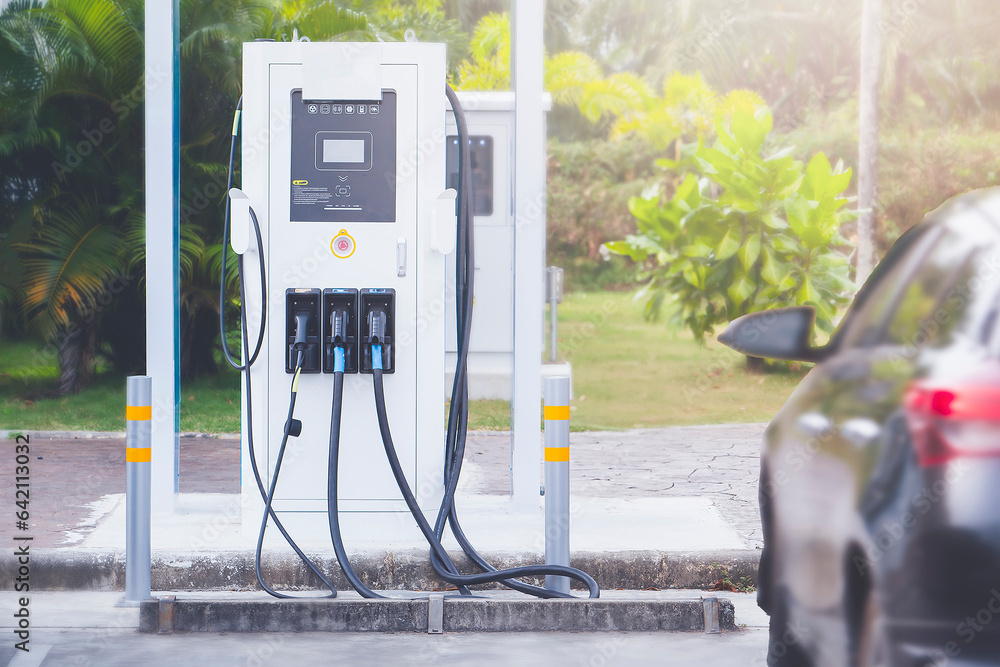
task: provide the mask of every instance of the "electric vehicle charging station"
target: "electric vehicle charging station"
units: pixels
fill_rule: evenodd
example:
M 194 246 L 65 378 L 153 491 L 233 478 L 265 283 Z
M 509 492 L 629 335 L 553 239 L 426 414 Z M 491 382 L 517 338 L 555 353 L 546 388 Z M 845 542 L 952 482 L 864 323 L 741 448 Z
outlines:
M 244 45 L 242 188 L 259 218 L 268 279 L 266 331 L 260 357 L 250 372 L 256 390 L 250 406 L 244 406 L 243 437 L 248 437 L 248 407 L 252 410 L 257 458 L 269 472 L 274 466 L 285 425 L 297 313 L 308 313 L 308 329 L 296 411 L 304 416 L 301 434 L 290 443 L 272 505 L 289 530 L 323 534 L 327 524 L 326 452 L 332 389 L 332 312 L 340 306 L 351 314 L 347 323 L 355 340 L 347 348 L 342 435 L 340 505 L 352 537 L 373 540 L 399 535 L 402 526 L 413 532 L 411 523 L 386 518 L 407 510 L 381 453 L 379 425 L 372 399 L 370 350 L 360 344 L 373 303 L 385 305 L 391 339 L 385 341 L 385 393 L 401 464 L 414 485 L 420 507 L 428 509 L 442 497 L 443 438 L 445 254 L 453 250 L 455 235 L 454 197 L 445 193 L 445 48 L 438 44 L 257 42 Z M 242 477 L 245 536 L 254 536 L 264 506 L 245 456 Z M 256 330 L 260 323 L 261 291 L 247 281 L 248 328 Z M 248 223 L 240 223 L 234 208 L 232 237 L 252 241 Z
M 497 570 L 477 553 L 459 524 L 454 502 L 465 449 L 468 418 L 468 359 L 473 319 L 475 256 L 471 162 L 466 117 L 456 94 L 445 83 L 444 45 L 408 43 L 277 43 L 266 40 L 244 45 L 244 90 L 234 121 L 230 166 L 231 185 L 237 136 L 243 131 L 243 190 L 230 189 L 225 226 L 239 260 L 243 362 L 236 362 L 225 343 L 225 322 L 219 317 L 228 363 L 244 372 L 242 437 L 249 451 L 242 468 L 244 536 L 252 536 L 252 508 L 261 509 L 255 563 L 258 584 L 274 597 L 289 597 L 267 586 L 260 566 L 267 525 L 272 522 L 302 561 L 336 597 L 337 588 L 298 546 L 290 532 L 313 536 L 327 527 L 341 568 L 353 588 L 365 598 L 381 598 L 354 573 L 341 531 L 342 515 L 353 539 L 371 542 L 408 538 L 398 514 L 407 510 L 430 548 L 434 573 L 469 596 L 468 586 L 495 582 L 540 597 L 566 597 L 570 594 L 517 581 L 521 576 L 558 575 L 584 582 L 592 598 L 600 595 L 595 579 L 567 565 L 534 565 Z M 439 412 L 444 391 L 445 256 L 457 249 L 455 272 L 457 362 L 445 434 Z M 460 165 L 457 189 L 445 189 L 445 98 L 451 107 L 457 124 Z M 440 541 L 447 525 L 480 574 L 461 574 Z M 246 282 L 244 259 L 256 255 L 261 286 L 256 291 Z M 426 515 L 437 500 L 438 509 L 433 529 Z M 329 445 L 326 471 L 319 456 L 325 441 Z M 381 440 L 386 460 L 372 454 Z

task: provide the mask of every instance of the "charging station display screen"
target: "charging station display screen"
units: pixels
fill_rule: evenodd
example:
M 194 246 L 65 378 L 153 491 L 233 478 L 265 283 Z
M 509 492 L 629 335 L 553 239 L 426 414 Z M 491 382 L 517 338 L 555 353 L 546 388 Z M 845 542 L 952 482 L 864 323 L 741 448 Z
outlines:
M 318 131 L 315 137 L 315 167 L 317 171 L 339 171 L 343 172 L 362 171 L 369 171 L 372 167 L 375 138 L 372 132 Z M 348 182 L 350 178 L 344 177 L 337 182 Z
M 323 163 L 365 163 L 365 142 L 361 140 L 323 139 Z
M 492 136 L 470 136 L 469 141 L 472 177 L 473 183 L 473 214 L 479 216 L 491 216 L 493 212 L 494 179 L 493 172 L 494 157 L 493 152 L 493 140 Z M 452 135 L 448 137 L 446 160 L 447 181 L 448 187 L 460 190 L 459 173 L 459 144 L 457 136 Z
M 383 90 L 383 100 L 371 101 L 325 100 L 303 100 L 301 90 L 293 90 L 291 94 L 292 121 L 291 128 L 290 222 L 396 222 L 396 147 L 397 99 L 395 91 Z

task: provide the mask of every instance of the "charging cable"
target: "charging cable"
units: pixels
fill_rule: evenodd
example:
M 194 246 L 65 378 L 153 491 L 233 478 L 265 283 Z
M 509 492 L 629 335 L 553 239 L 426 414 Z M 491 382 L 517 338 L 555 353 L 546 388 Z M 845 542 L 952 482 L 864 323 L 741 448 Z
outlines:
M 303 354 L 301 348 L 297 354 L 296 369 L 293 377 L 288 416 L 270 490 L 265 490 L 256 459 L 253 438 L 253 409 L 251 369 L 260 351 L 266 327 L 267 295 L 266 274 L 262 238 L 258 219 L 251 206 L 249 212 L 255 235 L 261 283 L 262 309 L 260 328 L 254 352 L 242 363 L 236 361 L 227 346 L 224 316 L 225 311 L 226 261 L 231 212 L 229 190 L 232 186 L 236 145 L 239 137 L 242 97 L 235 112 L 230 155 L 222 254 L 220 286 L 220 332 L 224 354 L 229 364 L 244 374 L 247 412 L 247 439 L 249 458 L 257 487 L 265 506 L 255 554 L 255 570 L 259 585 L 272 596 L 280 598 L 294 597 L 276 591 L 269 587 L 263 577 L 261 566 L 261 555 L 264 535 L 269 517 L 289 545 L 306 566 L 314 573 L 331 592 L 328 597 L 337 597 L 337 588 L 320 570 L 297 545 L 278 518 L 271 505 L 285 447 L 294 424 L 293 413 Z M 247 302 L 243 255 L 240 254 L 237 261 L 240 296 L 240 313 L 241 335 L 244 354 L 250 349 L 246 306 Z M 305 334 L 305 322 L 296 327 L 302 331 L 303 341 Z
M 516 581 L 516 577 L 555 575 L 566 576 L 584 584 L 591 598 L 598 598 L 601 591 L 592 576 L 576 568 L 552 565 L 532 565 L 498 570 L 481 557 L 462 530 L 455 506 L 455 496 L 465 451 L 468 423 L 468 360 L 473 308 L 474 284 L 474 223 L 473 219 L 471 165 L 466 117 L 456 94 L 448 85 L 446 92 L 455 115 L 459 144 L 459 178 L 461 186 L 457 204 L 456 318 L 459 354 L 455 374 L 448 420 L 444 477 L 445 492 L 433 529 L 427 522 L 406 479 L 393 443 L 385 403 L 383 377 L 382 341 L 386 326 L 386 313 L 377 308 L 368 314 L 369 340 L 362 343 L 370 345 L 374 394 L 381 438 L 393 476 L 408 508 L 431 549 L 431 564 L 436 574 L 445 581 L 457 585 L 462 594 L 469 594 L 467 586 L 497 582 L 516 590 L 543 598 L 567 597 L 571 595 Z M 484 572 L 470 575 L 461 575 L 441 543 L 445 522 L 449 524 L 454 535 L 465 553 Z M 354 586 L 365 597 L 378 596 L 373 591 Z M 338 442 L 340 421 L 338 413 L 334 419 Z M 335 389 L 334 411 L 338 412 L 337 394 Z M 331 428 L 331 457 L 334 433 Z
M 581 582 L 587 587 L 591 598 L 598 598 L 600 591 L 596 582 L 589 574 L 577 569 L 563 566 L 543 565 L 523 566 L 501 570 L 493 569 L 482 574 L 464 575 L 454 573 L 441 567 L 441 563 L 453 564 L 449 556 L 419 507 L 400 464 L 391 436 L 386 409 L 384 395 L 381 345 L 372 345 L 373 380 L 376 408 L 383 445 L 395 480 L 410 512 L 429 545 L 433 554 L 432 565 L 437 575 L 446 582 L 461 586 L 465 586 L 501 582 L 508 585 L 513 578 L 529 576 L 560 575 L 569 577 Z M 543 597 L 571 597 L 548 589 L 521 584 L 526 589 L 538 589 L 524 591 Z
M 344 545 L 339 520 L 338 489 L 340 437 L 343 396 L 344 373 L 346 364 L 343 344 L 348 317 L 347 311 L 335 311 L 331 317 L 331 324 L 334 335 L 334 382 L 331 417 L 328 471 L 328 490 L 327 488 L 329 530 L 337 559 L 344 574 L 350 584 L 363 598 L 381 598 L 386 597 L 372 591 L 358 576 L 352 566 Z

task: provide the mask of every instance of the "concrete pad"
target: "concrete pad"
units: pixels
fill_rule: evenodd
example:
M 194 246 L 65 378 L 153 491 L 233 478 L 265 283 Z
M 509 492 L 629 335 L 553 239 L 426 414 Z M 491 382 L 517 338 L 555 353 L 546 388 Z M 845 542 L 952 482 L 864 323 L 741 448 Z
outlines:
M 602 586 L 621 588 L 711 586 L 726 570 L 735 581 L 744 576 L 755 580 L 757 554 L 748 550 L 708 498 L 580 498 L 571 504 L 571 546 L 574 565 L 595 576 Z M 239 494 L 180 494 L 175 514 L 154 516 L 152 535 L 153 586 L 188 589 L 257 588 L 253 562 L 256 535 L 243 535 Z M 38 566 L 32 585 L 41 589 L 119 589 L 123 586 L 125 504 L 120 496 L 111 496 L 98 506 L 110 509 L 103 518 L 87 517 L 87 538 L 73 548 L 35 550 L 33 560 Z M 511 513 L 506 497 L 474 496 L 462 499 L 461 517 L 469 538 L 488 561 L 501 568 L 544 562 L 544 519 L 541 513 Z M 430 568 L 426 544 L 407 513 L 393 517 L 404 537 L 390 542 L 351 540 L 357 521 L 371 520 L 367 516 L 344 514 L 343 531 L 354 569 L 371 585 L 392 588 L 446 587 Z M 272 526 L 267 533 L 262 559 L 266 580 L 276 588 L 311 589 L 319 585 Z M 301 547 L 341 590 L 349 588 L 335 560 L 328 532 L 318 534 L 291 531 Z M 476 571 L 448 531 L 443 542 L 463 572 Z M 16 569 L 16 564 L 0 553 L 0 570 Z
M 708 498 L 594 498 L 579 497 L 571 500 L 571 548 L 575 551 L 699 551 L 745 549 L 745 544 Z M 179 494 L 175 514 L 154 516 L 152 530 L 152 550 L 157 551 L 183 551 L 191 549 L 214 551 L 253 549 L 257 535 L 243 535 L 241 498 L 235 494 Z M 534 513 L 511 512 L 506 496 L 475 496 L 458 500 L 463 529 L 480 551 L 516 553 L 544 553 L 544 517 L 541 511 Z M 372 522 L 371 516 L 343 513 L 341 519 L 345 541 L 351 549 L 400 551 L 427 548 L 425 542 L 408 514 L 393 515 L 385 520 L 397 528 L 401 537 L 390 541 L 351 539 L 352 533 L 361 533 L 359 522 Z M 78 546 L 89 549 L 112 550 L 124 548 L 125 522 L 125 503 L 109 496 L 100 506 L 108 510 L 104 517 L 87 519 L 89 534 Z M 303 534 L 293 532 L 294 521 L 287 521 L 287 525 L 300 547 L 308 551 L 326 551 L 330 549 L 329 533 Z M 272 523 L 265 537 L 267 549 L 288 549 Z M 460 548 L 450 533 L 446 531 L 444 545 L 450 550 Z
M 124 594 L 116 591 L 105 592 L 101 591 L 71 592 L 37 591 L 26 594 L 5 591 L 0 593 L 0 607 L 6 610 L 15 609 L 19 597 L 28 597 L 32 630 L 47 628 L 91 628 L 114 629 L 136 629 L 139 624 L 139 607 L 115 607 Z M 11 614 L 2 614 L 0 618 L 0 631 L 15 627 Z
M 631 588 L 712 586 L 724 568 L 734 581 L 755 577 L 761 536 L 756 504 L 757 457 L 763 425 L 750 424 L 573 434 L 571 544 L 573 564 L 593 574 L 602 586 Z M 124 584 L 124 467 L 120 464 L 121 434 L 31 434 L 46 467 L 32 490 L 32 589 L 120 590 Z M 239 476 L 240 446 L 238 436 L 211 440 L 212 447 L 203 448 L 202 438 L 182 438 L 182 492 L 176 514 L 153 518 L 153 582 L 161 588 L 256 588 L 252 562 L 258 517 L 248 517 L 250 535 L 243 534 Z M 463 525 L 488 561 L 502 567 L 541 562 L 543 551 L 542 498 L 535 513 L 516 513 L 508 508 L 510 433 L 472 432 L 457 503 Z M 402 588 L 444 586 L 429 568 L 426 545 L 407 512 L 381 518 L 390 539 L 361 541 L 370 516 L 343 514 L 343 534 L 358 573 L 375 587 Z M 264 547 L 264 568 L 269 582 L 283 589 L 311 589 L 317 584 L 271 526 Z M 292 530 L 295 537 L 339 587 L 344 587 L 326 529 L 319 530 Z M 17 564 L 6 551 L 0 554 L 0 589 L 9 589 Z M 474 572 L 447 531 L 445 541 L 460 567 Z M 10 534 L 10 525 L 0 527 L 0 536 Z

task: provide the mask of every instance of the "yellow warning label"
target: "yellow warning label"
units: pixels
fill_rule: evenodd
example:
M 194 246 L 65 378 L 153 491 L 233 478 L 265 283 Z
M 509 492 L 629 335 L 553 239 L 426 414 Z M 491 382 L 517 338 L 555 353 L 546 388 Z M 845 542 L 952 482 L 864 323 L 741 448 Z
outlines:
M 293 180 L 292 183 L 293 185 L 297 185 L 301 186 L 308 185 L 308 181 L 306 180 Z
M 565 447 L 545 447 L 545 462 L 569 462 L 569 446 Z
M 569 420 L 570 414 L 569 406 L 556 406 L 546 405 L 544 408 L 544 419 L 549 420 Z
M 151 448 L 130 447 L 126 447 L 126 462 L 151 462 Z
M 126 406 L 126 420 L 137 421 L 147 421 L 151 420 L 151 406 Z

